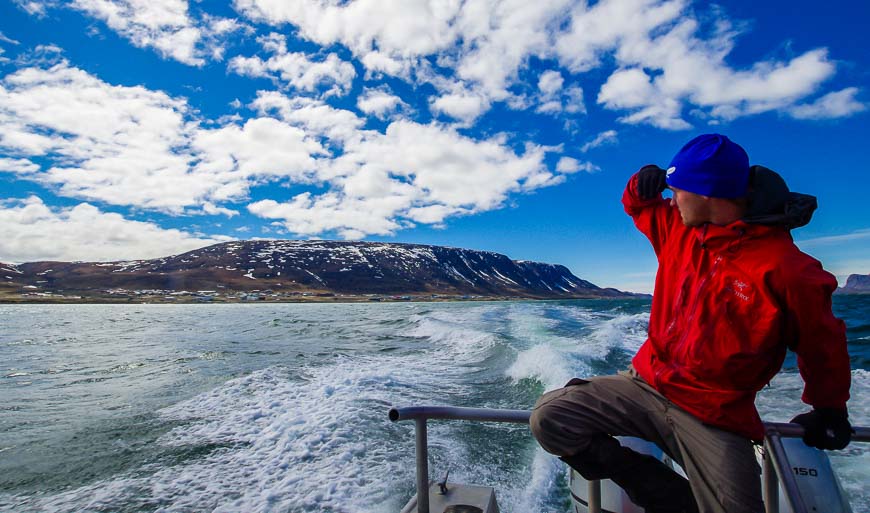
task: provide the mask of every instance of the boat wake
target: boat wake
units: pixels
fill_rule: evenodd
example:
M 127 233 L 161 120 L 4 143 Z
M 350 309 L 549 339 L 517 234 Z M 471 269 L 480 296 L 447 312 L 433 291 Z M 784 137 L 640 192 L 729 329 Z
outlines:
M 613 373 L 624 368 L 645 338 L 649 315 L 643 304 L 567 303 L 509 302 L 501 303 L 342 306 L 340 322 L 329 308 L 287 309 L 287 314 L 242 309 L 246 326 L 267 326 L 260 331 L 232 334 L 240 319 L 229 316 L 225 327 L 219 318 L 211 318 L 212 329 L 223 330 L 225 342 L 203 350 L 224 356 L 197 362 L 197 369 L 224 368 L 236 373 L 204 392 L 196 391 L 152 413 L 158 432 L 148 440 L 149 456 L 108 476 L 43 493 L 0 491 L 0 511 L 202 511 L 395 513 L 414 495 L 414 425 L 387 421 L 389 407 L 424 404 L 521 409 L 530 409 L 542 392 L 563 386 L 571 377 Z M 566 466 L 539 448 L 524 425 L 434 421 L 429 423 L 430 478 L 441 478 L 449 469 L 451 481 L 494 486 L 502 512 L 564 513 L 569 510 Z M 857 444 L 830 456 L 856 512 L 870 513 L 870 489 L 867 485 L 870 448 Z M 758 406 L 765 420 L 785 421 L 808 408 L 800 403 L 802 383 L 796 371 L 783 372 L 759 395 Z M 870 425 L 870 370 L 854 370 L 850 418 L 857 424 Z M 270 363 L 251 370 L 233 366 L 247 355 Z M 167 359 L 161 372 L 187 372 L 191 365 Z M 115 382 L 120 383 L 138 369 L 120 369 Z M 147 443 L 134 439 L 123 444 Z M 266 347 L 269 357 L 257 352 Z M 147 354 L 140 361 L 154 361 Z

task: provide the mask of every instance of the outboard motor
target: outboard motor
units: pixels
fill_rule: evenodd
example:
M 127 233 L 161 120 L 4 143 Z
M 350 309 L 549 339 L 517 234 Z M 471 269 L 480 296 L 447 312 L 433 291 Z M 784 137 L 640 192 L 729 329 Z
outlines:
M 830 461 L 825 452 L 808 446 L 801 439 L 787 438 L 781 440 L 788 460 L 788 467 L 794 473 L 801 496 L 808 510 L 812 511 L 836 513 L 853 513 L 841 484 L 831 466 Z M 793 513 L 782 487 L 779 487 L 779 501 L 781 513 Z

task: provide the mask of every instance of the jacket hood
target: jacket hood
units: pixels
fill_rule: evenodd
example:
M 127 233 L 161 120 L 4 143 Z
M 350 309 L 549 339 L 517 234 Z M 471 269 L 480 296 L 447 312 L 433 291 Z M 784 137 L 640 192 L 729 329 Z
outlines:
M 809 223 L 817 206 L 816 197 L 790 191 L 783 178 L 777 173 L 763 166 L 756 165 L 751 167 L 750 174 L 748 211 L 742 220 L 747 223 L 782 226 L 788 229 L 798 228 Z

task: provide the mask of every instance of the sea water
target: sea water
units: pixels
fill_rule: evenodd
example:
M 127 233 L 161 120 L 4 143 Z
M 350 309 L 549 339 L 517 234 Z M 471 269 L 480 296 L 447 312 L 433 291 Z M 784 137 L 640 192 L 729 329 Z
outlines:
M 321 512 L 397 512 L 415 492 L 413 423 L 390 423 L 386 414 L 391 406 L 434 404 L 528 410 L 543 391 L 561 386 L 571 377 L 612 373 L 626 366 L 645 338 L 650 302 L 639 300 L 588 300 L 584 301 L 345 304 L 109 305 L 0 305 L 0 511 Z M 525 426 L 432 420 L 429 425 L 430 469 L 432 479 L 450 472 L 450 481 L 493 485 L 504 513 L 569 512 L 565 466 L 538 448 Z M 853 373 L 851 420 L 858 425 L 870 425 L 870 297 L 835 297 L 835 313 L 847 322 Z M 856 512 L 870 512 L 870 444 L 852 444 L 847 450 L 829 453 Z M 765 420 L 784 421 L 809 408 L 799 401 L 802 385 L 793 356 L 788 357 L 783 372 L 759 395 L 758 406 Z

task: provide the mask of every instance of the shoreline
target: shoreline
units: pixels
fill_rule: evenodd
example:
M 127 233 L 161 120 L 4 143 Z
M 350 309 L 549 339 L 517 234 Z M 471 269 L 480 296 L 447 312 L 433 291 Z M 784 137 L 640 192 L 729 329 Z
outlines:
M 255 299 L 225 298 L 204 299 L 193 297 L 174 297 L 170 299 L 163 297 L 129 298 L 95 297 L 47 297 L 34 298 L 20 297 L 16 298 L 0 297 L 0 305 L 29 304 L 53 305 L 58 304 L 160 304 L 164 305 L 179 304 L 200 304 L 204 305 L 217 304 L 307 304 L 311 303 L 324 304 L 365 303 L 418 303 L 463 302 L 530 301 L 602 300 L 648 300 L 652 296 L 595 296 L 548 298 L 521 296 L 440 296 L 436 297 L 403 295 L 399 296 L 363 296 L 343 295 L 341 296 L 316 296 L 267 298 Z

